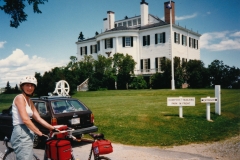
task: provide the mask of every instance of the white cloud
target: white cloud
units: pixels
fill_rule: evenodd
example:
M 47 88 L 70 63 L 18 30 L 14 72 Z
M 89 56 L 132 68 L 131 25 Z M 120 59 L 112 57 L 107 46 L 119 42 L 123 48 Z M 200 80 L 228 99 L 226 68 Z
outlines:
M 175 16 L 175 20 L 180 20 L 178 21 L 183 20 L 184 20 L 193 18 L 197 16 L 197 13 L 195 13 L 191 15 L 179 16 L 181 17 Z
M 240 50 L 240 34 L 239 30 L 238 32 L 223 31 L 224 32 L 216 32 L 206 33 L 201 36 L 200 41 L 200 45 L 201 49 L 206 49 L 212 51 L 217 51 L 234 50 Z
M 2 41 L 1 43 L 0 41 L 0 48 L 4 48 L 4 44 L 8 43 L 6 41 Z
M 24 53 L 21 49 L 16 49 L 15 51 L 5 59 L 0 59 L 0 87 L 6 87 L 8 80 L 11 86 L 12 87 L 16 87 L 15 86 L 19 81 L 20 78 L 27 75 L 34 75 L 36 71 L 37 72 L 42 74 L 47 71 L 51 70 L 52 68 L 57 67 L 66 66 L 67 62 L 68 61 L 61 61 L 55 62 L 57 61 L 52 61 L 52 62 L 46 59 L 35 55 L 31 57 L 25 54 Z
M 29 44 L 25 44 L 26 47 L 30 47 L 32 45 Z

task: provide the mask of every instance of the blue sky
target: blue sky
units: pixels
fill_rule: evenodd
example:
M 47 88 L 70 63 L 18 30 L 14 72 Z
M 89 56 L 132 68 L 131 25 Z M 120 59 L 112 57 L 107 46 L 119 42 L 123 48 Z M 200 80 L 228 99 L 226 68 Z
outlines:
M 0 10 L 0 87 L 5 87 L 8 81 L 13 88 L 18 82 L 20 77 L 27 75 L 34 75 L 35 72 L 39 72 L 42 74 L 54 67 L 65 66 L 70 60 L 70 56 L 76 56 L 77 50 L 76 42 L 79 34 L 82 30 L 85 38 L 89 38 L 94 36 L 96 31 L 101 33 L 103 26 L 103 18 L 106 18 L 107 11 L 111 11 L 115 12 L 115 20 L 123 19 L 125 16 L 132 17 L 136 15 L 140 15 L 140 4 L 141 0 L 51 0 L 43 5 L 38 5 L 43 14 L 34 14 L 31 6 L 27 6 L 25 11 L 28 15 L 27 21 L 23 22 L 17 29 L 9 26 L 10 16 Z M 222 60 L 224 64 L 232 67 L 234 66 L 240 68 L 240 0 L 175 0 L 175 8 L 176 24 L 185 27 L 201 34 L 200 44 L 201 52 L 201 59 L 204 63 L 206 67 L 215 59 Z M 156 16 L 164 20 L 164 9 L 163 5 L 166 0 L 145 0 L 149 5 L 149 13 Z M 1 6 L 4 1 L 0 1 Z

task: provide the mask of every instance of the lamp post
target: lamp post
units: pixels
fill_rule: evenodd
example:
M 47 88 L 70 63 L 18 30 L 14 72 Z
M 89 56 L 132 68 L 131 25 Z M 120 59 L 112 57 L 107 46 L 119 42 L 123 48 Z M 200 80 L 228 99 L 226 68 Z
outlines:
M 168 7 L 169 7 L 170 15 L 170 38 L 171 42 L 170 40 L 171 46 L 171 72 L 172 74 L 171 87 L 172 90 L 175 90 L 175 86 L 174 73 L 174 62 L 173 49 L 173 45 L 172 36 L 173 38 L 172 33 L 172 9 L 171 11 L 172 7 L 171 0 L 170 0 L 169 4 L 170 3 Z

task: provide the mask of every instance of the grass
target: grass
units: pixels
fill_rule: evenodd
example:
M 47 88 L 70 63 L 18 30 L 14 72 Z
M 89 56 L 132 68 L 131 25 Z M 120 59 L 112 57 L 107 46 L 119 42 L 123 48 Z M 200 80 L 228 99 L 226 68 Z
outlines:
M 100 132 L 104 133 L 107 139 L 109 139 L 113 142 L 117 143 L 142 146 L 161 146 L 184 145 L 182 144 L 216 141 L 240 134 L 240 90 L 221 90 L 221 101 L 222 107 L 220 116 L 215 114 L 215 105 L 211 103 L 211 118 L 213 122 L 206 121 L 206 104 L 200 103 L 200 98 L 207 97 L 207 96 L 214 97 L 214 89 L 194 89 L 166 90 L 162 89 L 160 90 L 118 90 L 87 92 L 77 92 L 73 97 L 77 98 L 84 102 L 93 112 L 95 117 L 95 125 L 98 126 Z M 171 107 L 167 106 L 167 97 L 179 97 L 179 96 L 196 98 L 196 107 L 183 107 L 183 118 L 179 118 L 179 114 L 178 107 Z M 13 96 L 6 96 L 0 95 L 0 109 L 12 103 Z

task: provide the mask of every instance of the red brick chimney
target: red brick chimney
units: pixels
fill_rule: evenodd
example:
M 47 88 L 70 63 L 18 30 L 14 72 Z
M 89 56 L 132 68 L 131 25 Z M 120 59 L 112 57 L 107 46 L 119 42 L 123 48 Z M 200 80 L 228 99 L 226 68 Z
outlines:
M 168 2 L 164 2 L 164 6 L 165 20 L 166 23 L 170 23 L 170 11 L 172 11 L 172 24 L 175 24 L 175 2 L 173 1 L 171 1 L 171 9 L 167 8 L 167 4 L 168 5 L 170 1 Z

